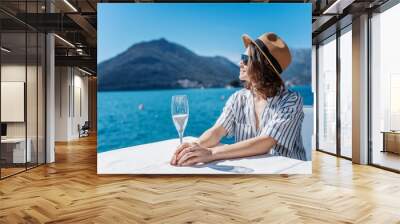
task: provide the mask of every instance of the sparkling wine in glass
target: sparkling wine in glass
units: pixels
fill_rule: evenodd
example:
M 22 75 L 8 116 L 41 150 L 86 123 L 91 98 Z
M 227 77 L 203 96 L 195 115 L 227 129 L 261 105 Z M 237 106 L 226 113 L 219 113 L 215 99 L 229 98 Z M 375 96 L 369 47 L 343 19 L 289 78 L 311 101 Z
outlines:
M 189 113 L 188 97 L 185 95 L 174 95 L 176 96 L 172 96 L 171 105 L 171 112 L 173 121 L 176 128 L 178 132 L 180 140 L 180 144 L 182 144 L 183 135 L 188 121 Z

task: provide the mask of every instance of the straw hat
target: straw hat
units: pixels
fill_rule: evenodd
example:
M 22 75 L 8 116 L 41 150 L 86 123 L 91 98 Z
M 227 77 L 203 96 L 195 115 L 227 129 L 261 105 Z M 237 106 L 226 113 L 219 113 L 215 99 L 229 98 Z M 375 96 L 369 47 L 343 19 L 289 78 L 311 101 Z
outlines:
M 242 35 L 242 39 L 245 47 L 247 48 L 250 43 L 253 43 L 264 56 L 271 65 L 277 74 L 279 75 L 288 67 L 291 62 L 291 55 L 288 47 L 284 41 L 280 37 L 274 33 L 268 32 L 270 33 L 265 33 L 260 36 L 254 41 L 249 35 L 245 34 Z

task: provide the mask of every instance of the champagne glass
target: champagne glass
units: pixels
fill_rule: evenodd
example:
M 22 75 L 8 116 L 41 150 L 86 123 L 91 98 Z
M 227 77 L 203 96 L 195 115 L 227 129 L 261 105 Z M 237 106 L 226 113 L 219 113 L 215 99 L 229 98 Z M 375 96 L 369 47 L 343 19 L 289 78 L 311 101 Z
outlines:
M 172 95 L 171 106 L 171 113 L 174 124 L 178 132 L 180 140 L 180 144 L 182 144 L 183 135 L 187 124 L 189 113 L 188 97 L 185 95 L 174 95 L 173 97 Z

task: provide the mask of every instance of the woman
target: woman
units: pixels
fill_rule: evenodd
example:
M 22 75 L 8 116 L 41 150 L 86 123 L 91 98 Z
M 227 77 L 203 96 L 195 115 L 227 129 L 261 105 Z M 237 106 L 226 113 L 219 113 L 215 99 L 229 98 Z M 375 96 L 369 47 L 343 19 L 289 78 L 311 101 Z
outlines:
M 242 37 L 246 50 L 240 63 L 240 80 L 245 81 L 245 88 L 236 92 L 228 99 L 222 113 L 213 127 L 204 132 L 196 142 L 184 143 L 178 147 L 171 160 L 171 165 L 187 166 L 219 160 L 253 156 L 269 153 L 301 160 L 306 160 L 306 154 L 303 146 L 301 134 L 301 127 L 304 115 L 303 110 L 303 101 L 300 95 L 286 88 L 280 76 L 283 70 L 287 68 L 291 61 L 291 55 L 287 46 L 283 40 L 274 33 L 265 33 L 254 41 L 245 33 Z M 228 145 L 219 145 L 221 138 L 227 135 L 235 137 L 235 143 Z

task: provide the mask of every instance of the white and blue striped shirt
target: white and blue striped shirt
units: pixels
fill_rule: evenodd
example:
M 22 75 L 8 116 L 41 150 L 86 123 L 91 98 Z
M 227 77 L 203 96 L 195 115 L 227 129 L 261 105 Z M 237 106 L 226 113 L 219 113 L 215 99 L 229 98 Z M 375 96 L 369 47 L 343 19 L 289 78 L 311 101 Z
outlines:
M 234 136 L 236 142 L 241 141 L 259 136 L 269 136 L 275 139 L 277 143 L 270 151 L 272 155 L 283 156 L 301 160 L 307 160 L 306 155 L 301 136 L 301 127 L 304 116 L 303 107 L 303 98 L 296 92 L 291 91 L 286 88 L 282 88 L 280 92 L 274 97 L 267 98 L 267 104 L 262 114 L 258 131 L 256 125 L 253 96 L 249 89 L 241 89 L 230 96 L 226 103 L 222 113 L 215 123 L 223 126 L 226 131 L 228 136 Z

